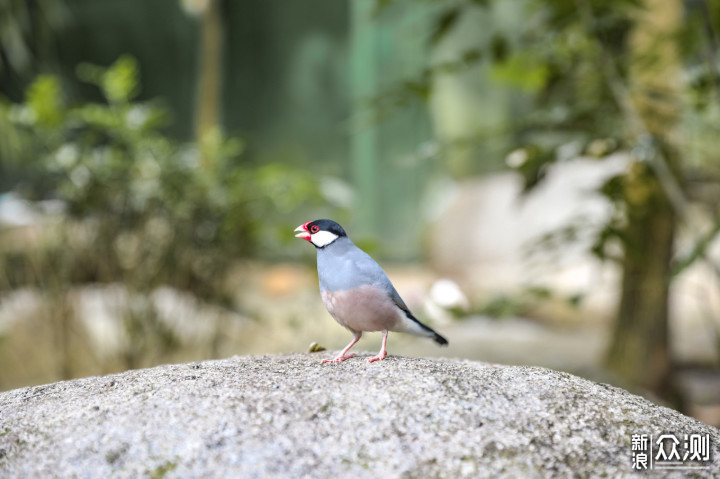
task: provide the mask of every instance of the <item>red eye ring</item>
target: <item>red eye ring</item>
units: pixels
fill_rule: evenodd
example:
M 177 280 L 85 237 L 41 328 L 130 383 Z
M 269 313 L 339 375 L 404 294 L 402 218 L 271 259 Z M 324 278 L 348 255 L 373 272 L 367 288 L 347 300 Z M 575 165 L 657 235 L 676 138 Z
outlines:
M 319 227 L 317 225 L 313 225 L 312 227 L 311 225 L 310 232 L 313 234 L 317 233 L 319 231 Z

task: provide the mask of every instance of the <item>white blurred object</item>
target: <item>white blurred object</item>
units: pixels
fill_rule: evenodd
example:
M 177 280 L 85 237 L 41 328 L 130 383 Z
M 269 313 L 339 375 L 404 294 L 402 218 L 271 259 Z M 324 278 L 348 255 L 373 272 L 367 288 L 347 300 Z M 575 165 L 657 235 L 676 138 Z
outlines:
M 433 284 L 430 290 L 430 298 L 438 305 L 446 309 L 459 309 L 465 311 L 469 310 L 469 302 L 467 298 L 460 288 L 458 284 L 449 279 L 440 279 Z
M 458 311 L 466 313 L 469 309 L 469 301 L 457 283 L 449 279 L 441 279 L 434 282 L 430 289 L 429 293 L 423 306 L 426 315 L 435 323 L 449 323 Z
M 41 314 L 43 304 L 40 295 L 35 291 L 29 288 L 22 288 L 9 291 L 0 296 L 0 334 L 4 334 L 17 322 L 23 319 L 24 315 L 29 317 Z
M 65 204 L 59 200 L 46 200 L 35 203 L 22 199 L 16 192 L 11 192 L 0 195 L 0 225 L 4 225 L 13 227 L 28 226 L 38 224 L 49 217 L 61 215 L 65 210 Z
M 528 158 L 528 154 L 526 149 L 521 148 L 515 150 L 508 154 L 505 160 L 507 166 L 511 167 L 516 169 L 520 167 L 526 162 Z
M 22 199 L 15 193 L 11 193 L 0 195 L 0 224 L 11 226 L 25 226 L 37 223 L 41 217 L 40 213 L 33 207 L 32 203 Z

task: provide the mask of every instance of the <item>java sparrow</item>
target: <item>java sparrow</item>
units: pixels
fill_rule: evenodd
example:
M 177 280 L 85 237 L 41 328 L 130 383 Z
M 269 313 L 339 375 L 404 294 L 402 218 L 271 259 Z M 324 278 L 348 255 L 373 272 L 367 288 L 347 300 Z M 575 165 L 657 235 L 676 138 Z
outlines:
M 384 359 L 387 354 L 386 347 L 388 331 L 407 333 L 431 338 L 441 346 L 447 345 L 448 341 L 432 329 L 419 321 L 410 311 L 383 270 L 369 255 L 353 244 L 342 227 L 336 222 L 326 219 L 320 219 L 302 224 L 294 230 L 299 233 L 295 237 L 307 240 L 315 246 L 317 253 L 317 265 L 321 298 L 330 315 L 340 324 L 353 333 L 353 339 L 336 358 L 323 360 L 323 362 L 340 362 L 355 356 L 346 352 L 359 340 L 364 331 L 383 331 L 382 348 L 377 356 L 367 359 L 371 362 Z

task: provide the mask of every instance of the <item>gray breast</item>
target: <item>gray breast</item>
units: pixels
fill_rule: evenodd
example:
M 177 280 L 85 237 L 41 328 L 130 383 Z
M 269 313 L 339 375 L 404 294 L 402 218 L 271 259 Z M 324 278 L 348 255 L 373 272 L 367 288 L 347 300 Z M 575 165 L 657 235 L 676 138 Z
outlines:
M 317 250 L 317 264 L 320 287 L 321 291 L 340 291 L 353 289 L 365 285 L 372 285 L 389 292 L 392 287 L 390 282 L 383 270 L 370 256 L 358 248 L 347 237 L 341 237 L 333 243 L 324 248 Z

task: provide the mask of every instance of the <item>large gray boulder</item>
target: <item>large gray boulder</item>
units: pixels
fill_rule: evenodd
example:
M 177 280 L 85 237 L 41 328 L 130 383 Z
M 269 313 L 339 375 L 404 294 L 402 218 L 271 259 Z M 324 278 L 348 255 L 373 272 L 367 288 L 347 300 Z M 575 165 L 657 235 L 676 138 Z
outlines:
M 720 431 L 617 388 L 539 367 L 513 367 L 447 359 L 420 359 L 390 356 L 385 361 L 369 364 L 361 356 L 339 364 L 320 364 L 319 354 L 248 357 L 166 366 L 26 388 L 0 393 L 0 477 L 136 478 L 141 477 L 343 478 L 574 477 L 633 477 L 631 435 L 674 433 L 682 443 L 685 434 L 709 435 L 711 459 L 684 463 L 684 467 L 704 466 L 708 469 L 655 469 L 653 477 L 717 477 L 720 472 Z

